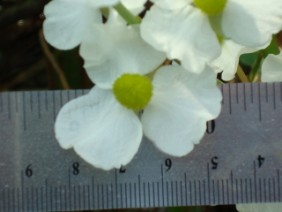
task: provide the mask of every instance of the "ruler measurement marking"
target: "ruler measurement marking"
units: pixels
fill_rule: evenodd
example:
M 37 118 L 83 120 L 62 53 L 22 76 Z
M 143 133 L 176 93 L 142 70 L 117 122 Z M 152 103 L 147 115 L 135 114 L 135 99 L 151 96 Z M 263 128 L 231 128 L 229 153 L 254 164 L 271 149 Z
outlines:
M 253 84 L 251 82 L 250 86 L 251 98 L 251 103 L 253 103 L 254 99 L 254 97 L 253 92 L 254 94 L 253 88 Z
M 267 194 L 266 187 L 266 178 L 263 178 L 263 183 L 264 195 L 264 199 L 265 203 L 267 200 L 267 196 L 266 192 Z
M 86 185 L 87 191 L 87 210 L 90 210 L 91 208 L 91 200 L 90 196 L 91 198 L 90 188 L 89 184 Z M 108 191 L 107 193 L 107 198 L 108 196 Z
M 22 107 L 23 113 L 23 130 L 26 131 L 26 103 L 25 98 L 26 100 L 25 96 L 25 92 L 23 92 L 22 95 L 22 100 L 23 104 L 22 105 L 23 109 Z
M 50 185 L 49 189 L 50 193 L 50 199 L 49 197 L 50 204 L 49 202 L 50 206 L 50 209 L 53 210 L 54 210 L 53 203 L 53 187 Z
M 1 190 L 1 195 L 2 193 L 1 198 L 1 199 L 3 203 L 2 207 L 3 205 L 3 211 L 7 211 L 6 207 L 6 203 L 5 192 L 5 188 Z
M 238 83 L 235 83 L 235 85 L 236 91 L 235 89 L 236 95 L 236 102 L 238 105 L 239 101 L 239 96 L 238 87 Z
M 22 206 L 23 210 L 25 210 L 25 200 L 24 185 L 24 180 L 23 171 L 21 171 L 21 196 L 22 194 L 21 198 Z
M 189 181 L 189 196 L 190 204 L 188 205 L 192 205 L 192 201 L 193 203 L 192 198 L 192 183 L 189 179 L 188 183 Z
M 134 201 L 136 207 L 137 205 L 137 186 L 135 182 L 134 181 L 133 187 L 134 185 Z M 139 207 L 140 207 L 140 206 L 139 205 Z
M 170 191 L 171 197 L 171 204 L 174 205 L 174 194 L 173 185 L 173 181 L 174 180 L 170 181 L 170 185 L 171 193 Z
M 125 189 L 125 207 L 128 208 L 128 194 L 127 187 L 127 183 L 124 183 Z
M 138 184 L 139 198 L 139 207 L 143 206 L 142 205 L 141 202 L 142 204 L 141 199 L 141 181 L 139 173 L 138 176 Z
M 272 198 L 271 195 L 272 197 L 271 192 L 272 194 L 271 189 L 271 178 L 268 178 L 268 198 L 269 196 L 268 200 L 269 202 L 273 202 L 273 199 L 270 198 Z M 266 196 L 267 198 L 267 195 Z
M 36 96 L 37 100 L 37 104 L 38 116 L 40 120 L 41 118 L 41 106 L 40 95 L 39 91 L 36 91 L 37 98 Z
M 150 182 L 147 183 L 148 189 L 148 206 L 151 207 L 151 202 L 150 199 L 151 201 L 150 187 Z
M 111 200 L 112 204 L 112 208 L 114 208 L 114 194 L 113 189 L 113 185 L 111 182 L 111 198 L 112 202 Z M 136 195 L 135 197 L 135 205 L 136 203 Z M 94 203 L 93 202 L 93 204 L 94 204 Z
M 48 105 L 48 95 L 46 90 L 45 93 L 45 109 L 47 112 L 49 108 Z
M 249 182 L 250 192 L 250 201 L 254 201 L 253 198 L 254 200 L 253 195 L 253 187 L 252 180 L 253 179 L 249 178 Z
M 210 170 L 209 163 L 207 163 L 207 174 L 208 182 L 207 180 L 208 186 L 208 202 L 211 203 L 211 199 L 210 192 L 211 194 L 210 183 Z
M 277 169 L 277 182 L 278 186 L 277 184 L 278 188 L 278 201 L 281 201 L 280 190 L 280 176 L 279 169 Z M 282 83 L 279 84 L 282 86 Z M 282 95 L 282 92 L 281 93 Z
M 56 119 L 56 103 L 55 96 L 55 92 L 52 92 L 52 101 L 53 109 L 52 107 L 53 111 L 53 121 L 57 120 Z
M 26 93 L 29 94 L 30 98 L 30 103 L 29 101 L 30 105 L 30 110 L 32 113 L 33 109 L 33 93 L 35 92 L 30 92 L 32 93 Z
M 258 102 L 259 116 L 259 121 L 263 120 L 262 119 L 261 104 L 261 91 L 260 84 L 257 84 L 258 86 L 257 85 L 258 89 Z
M 248 110 L 247 109 L 246 100 L 246 85 L 247 84 L 243 83 L 243 97 L 244 111 Z
M 166 197 L 166 206 L 170 205 L 169 204 L 169 187 L 168 189 L 169 185 L 168 187 L 168 181 L 166 181 L 166 192 L 167 190 Z
M 160 195 L 160 191 L 159 180 L 157 183 L 157 194 L 159 206 L 160 206 L 163 206 L 163 202 L 162 205 L 161 204 Z
M 202 182 L 203 186 L 203 203 L 206 204 L 207 204 L 206 191 L 206 183 L 205 178 Z
M 247 202 L 245 201 L 244 200 L 243 196 L 244 198 L 243 188 L 243 180 L 241 177 L 239 183 L 240 181 L 240 202 L 242 203 L 243 202 Z M 237 201 L 238 203 L 239 201 L 239 197 L 236 198 L 238 198 Z M 237 193 L 239 193 L 238 191 Z
M 184 199 L 183 201 L 184 196 L 183 191 L 183 181 L 180 181 L 180 191 L 181 203 L 180 203 L 182 207 L 184 204 Z
M 234 202 L 234 191 L 233 193 L 234 189 L 234 183 L 233 179 L 234 181 L 233 176 L 233 171 L 230 172 L 231 184 L 231 201 Z
M 162 197 L 163 207 L 164 205 L 164 198 L 165 200 L 164 193 L 164 179 L 163 170 L 163 166 L 161 163 L 161 181 L 162 193 Z
M 201 206 L 202 204 L 202 194 L 201 196 L 202 192 L 202 187 L 201 180 L 198 180 L 199 190 L 198 189 L 199 193 L 199 202 Z
M 10 95 L 7 95 L 7 103 L 8 117 L 10 121 L 11 119 L 11 102 Z
M 256 173 L 257 175 L 256 170 L 256 165 L 254 160 L 253 164 L 253 168 L 254 182 L 254 191 L 255 193 L 254 194 L 256 203 L 258 201 L 257 198 L 258 200 L 257 195 L 257 177 Z
M 248 199 L 248 179 L 245 178 L 245 192 L 246 198 L 245 196 L 246 202 L 250 201 Z
M 273 195 L 274 193 L 273 197 L 273 201 L 276 202 L 276 188 L 275 181 L 275 177 L 272 177 L 273 184 L 272 182 L 273 188 Z
M 120 208 L 124 208 L 123 201 L 123 190 L 122 183 L 118 184 L 121 186 L 119 186 L 120 194 Z M 143 185 L 144 187 L 144 182 Z M 144 196 L 145 198 L 145 193 Z
M 185 171 L 184 173 L 184 177 L 185 191 L 185 202 L 187 206 L 188 204 L 188 196 L 187 183 L 187 175 Z
M 129 183 L 129 189 L 130 203 L 130 204 L 131 209 L 133 207 L 133 203 L 132 198 L 133 200 L 132 193 L 132 185 L 130 181 Z
M 12 209 L 13 207 L 12 211 L 15 212 L 16 212 L 16 190 L 14 187 L 12 190 L 12 202 L 13 204 Z
M 178 191 L 179 193 L 178 188 L 178 181 L 175 181 L 175 186 L 176 190 L 175 188 L 176 198 L 176 206 L 177 206 L 181 205 L 179 203 L 179 196 Z
M 276 92 L 275 85 L 276 84 L 272 83 L 273 95 L 273 109 L 276 110 Z
M 264 84 L 265 90 L 265 98 L 267 104 L 268 102 L 268 84 Z
M 215 195 L 216 197 L 215 192 L 215 183 L 213 179 L 212 178 L 212 182 L 213 194 L 213 204 L 215 204 Z
M 226 184 L 226 195 L 227 193 L 226 197 L 227 201 L 225 202 L 229 203 L 230 198 L 229 197 L 229 180 L 227 179 L 225 180 Z
M 46 178 L 45 180 L 45 202 L 46 202 L 45 206 L 45 210 L 48 211 L 48 184 L 47 186 L 48 183 Z
M 194 196 L 194 200 L 193 205 L 196 205 L 197 203 L 197 198 L 198 200 L 197 195 L 197 185 L 196 180 L 193 180 L 193 184 Z
M 232 114 L 232 107 L 231 94 L 231 86 L 229 82 L 228 87 L 228 96 L 229 110 L 229 114 Z
M 235 178 L 235 182 L 236 194 L 236 203 L 240 202 L 239 201 L 239 197 L 238 186 L 238 180 L 239 179 Z M 232 189 L 232 193 L 235 193 L 233 191 Z M 234 200 L 231 201 L 234 202 Z
M 63 97 L 62 90 L 60 90 L 59 93 L 60 94 L 59 97 L 60 108 L 62 108 L 63 104 Z
M 222 204 L 225 204 L 225 197 L 224 192 L 225 194 L 224 189 L 224 181 L 225 180 L 221 179 L 221 187 L 222 191 L 221 189 L 222 193 Z
M 3 105 L 3 95 L 1 92 L 0 97 L 0 111 L 2 114 L 4 110 Z
M 118 208 L 118 188 L 117 175 L 117 171 L 115 168 L 114 175 L 115 191 L 115 207 Z
M 282 83 L 281 82 L 279 83 L 280 87 L 280 100 L 282 103 Z
M 101 185 L 102 197 L 102 209 L 105 209 L 106 205 L 105 207 L 105 202 L 104 197 L 105 199 L 105 195 L 104 192 L 105 194 L 104 189 L 104 184 Z M 84 206 L 84 208 L 85 208 L 85 207 Z

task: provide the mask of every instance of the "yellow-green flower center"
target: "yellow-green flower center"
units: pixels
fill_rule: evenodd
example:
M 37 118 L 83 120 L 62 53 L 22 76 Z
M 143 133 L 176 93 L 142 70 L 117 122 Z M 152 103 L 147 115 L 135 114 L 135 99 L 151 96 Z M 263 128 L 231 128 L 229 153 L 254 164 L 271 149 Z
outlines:
M 202 10 L 204 12 L 208 15 L 217 15 L 221 13 L 224 10 L 227 0 L 194 0 L 194 2 L 195 6 Z
M 116 80 L 113 86 L 113 92 L 117 100 L 124 106 L 130 109 L 136 110 L 140 110 L 144 108 L 149 102 L 152 96 L 153 88 L 153 86 L 149 78 L 142 76 L 138 74 L 124 74 Z

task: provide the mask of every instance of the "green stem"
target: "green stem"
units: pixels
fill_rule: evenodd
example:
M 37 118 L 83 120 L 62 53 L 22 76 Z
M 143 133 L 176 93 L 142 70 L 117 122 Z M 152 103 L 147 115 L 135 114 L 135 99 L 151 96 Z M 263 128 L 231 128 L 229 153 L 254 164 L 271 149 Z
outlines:
M 140 24 L 141 22 L 141 18 L 132 14 L 122 3 L 120 3 L 114 6 L 115 9 L 119 14 L 129 25 Z
M 241 82 L 249 82 L 249 80 L 242 68 L 241 68 L 239 64 L 237 70 L 237 75 L 239 78 Z
M 261 51 L 258 55 L 258 56 L 254 65 L 249 75 L 249 79 L 252 83 L 253 82 L 257 75 L 262 61 L 264 57 L 263 58 L 263 54 Z

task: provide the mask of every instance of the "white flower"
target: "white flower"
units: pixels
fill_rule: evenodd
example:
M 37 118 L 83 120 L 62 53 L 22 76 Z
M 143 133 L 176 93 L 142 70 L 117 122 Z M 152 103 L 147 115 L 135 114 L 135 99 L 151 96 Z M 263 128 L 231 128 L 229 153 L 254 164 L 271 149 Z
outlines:
M 213 71 L 207 68 L 200 74 L 189 74 L 180 66 L 167 66 L 162 68 L 156 73 L 152 83 L 152 93 L 144 110 L 140 121 L 138 117 L 126 104 L 122 103 L 122 99 L 128 101 L 127 95 L 131 95 L 138 100 L 140 96 L 136 93 L 145 91 L 142 86 L 143 79 L 148 82 L 143 76 L 136 74 L 127 74 L 125 73 L 114 82 L 113 89 L 102 89 L 98 87 L 94 87 L 88 94 L 73 100 L 66 104 L 58 114 L 55 126 L 55 133 L 60 145 L 65 149 L 72 148 L 85 160 L 94 166 L 107 170 L 125 165 L 130 162 L 138 150 L 140 143 L 142 139 L 143 133 L 162 151 L 173 156 L 182 156 L 190 152 L 193 148 L 194 144 L 198 144 L 205 132 L 206 126 L 206 122 L 217 117 L 220 111 L 221 94 L 216 85 L 216 77 Z M 126 81 L 127 77 L 137 78 L 141 80 L 141 84 L 131 81 Z M 128 93 L 119 93 L 124 85 Z M 131 85 L 137 85 L 128 89 Z M 142 103 L 143 99 L 143 95 L 140 100 Z
M 235 76 L 239 63 L 239 59 L 242 54 L 250 53 L 258 51 L 259 49 L 263 49 L 267 47 L 269 43 L 263 46 L 256 48 L 252 48 L 241 45 L 233 41 L 228 39 L 224 39 L 221 44 L 222 48 L 222 51 L 220 56 L 213 61 L 212 61 L 211 65 L 216 69 L 218 73 L 222 72 L 221 78 L 225 81 L 227 81 L 232 80 Z
M 237 204 L 236 207 L 239 212 L 277 212 L 281 211 L 282 205 L 282 203 L 266 203 L 262 204 Z
M 194 72 L 200 72 L 205 65 L 204 62 L 210 62 L 220 55 L 220 44 L 216 36 L 234 40 L 236 43 L 252 48 L 257 48 L 265 45 L 271 40 L 271 36 L 279 31 L 282 27 L 282 1 L 278 0 L 272 0 L 268 1 L 262 0 L 221 0 L 215 1 L 193 0 L 152 0 L 155 4 L 146 15 L 141 25 L 141 31 L 142 37 L 156 49 L 166 52 L 169 59 L 179 59 L 182 63 L 184 67 Z
M 261 81 L 264 82 L 277 82 L 282 81 L 282 52 L 281 50 L 279 55 L 273 55 L 271 54 L 266 57 L 262 65 L 261 70 Z
M 115 80 L 117 78 L 125 71 L 128 73 L 139 73 L 143 75 L 147 74 L 160 66 L 165 59 L 165 54 L 154 49 L 143 40 L 140 36 L 138 26 L 126 26 L 117 20 L 114 20 L 109 23 L 90 29 L 91 33 L 88 34 L 91 35 L 96 31 L 97 32 L 95 39 L 91 36 L 86 37 L 81 45 L 80 54 L 84 60 L 84 67 L 86 70 L 88 75 L 93 82 L 101 88 L 110 88 Z
M 96 25 L 102 25 L 102 18 L 101 13 L 99 9 L 103 7 L 109 7 L 114 5 L 120 2 L 120 0 L 53 0 L 47 4 L 44 9 L 44 14 L 46 18 L 43 24 L 43 30 L 46 40 L 53 46 L 59 49 L 65 50 L 73 48 L 77 46 L 81 43 L 85 36 L 89 36 L 89 29 Z M 133 3 L 128 0 L 121 0 L 128 8 L 134 11 L 140 11 L 145 1 L 146 0 L 138 0 Z M 94 39 L 97 32 L 94 32 L 93 37 Z

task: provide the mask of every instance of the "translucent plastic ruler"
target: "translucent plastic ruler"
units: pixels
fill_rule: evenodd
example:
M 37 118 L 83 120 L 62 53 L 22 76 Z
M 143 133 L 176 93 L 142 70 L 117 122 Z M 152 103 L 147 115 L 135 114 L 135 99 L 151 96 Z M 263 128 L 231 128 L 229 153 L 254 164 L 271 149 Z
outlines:
M 87 92 L 82 90 L 60 91 L 12 92 L 0 93 L 0 211 L 53 211 L 124 208 L 227 204 L 258 202 L 282 202 L 282 83 L 264 84 L 254 84 L 226 84 L 221 87 L 223 93 L 222 112 L 217 119 L 208 123 L 206 134 L 200 144 L 195 146 L 194 150 L 184 158 L 174 158 L 159 152 L 145 137 L 137 155 L 130 164 L 119 169 L 106 172 L 92 167 L 78 157 L 73 150 L 64 150 L 60 148 L 54 137 L 53 127 L 56 115 L 61 107 L 68 101 Z

